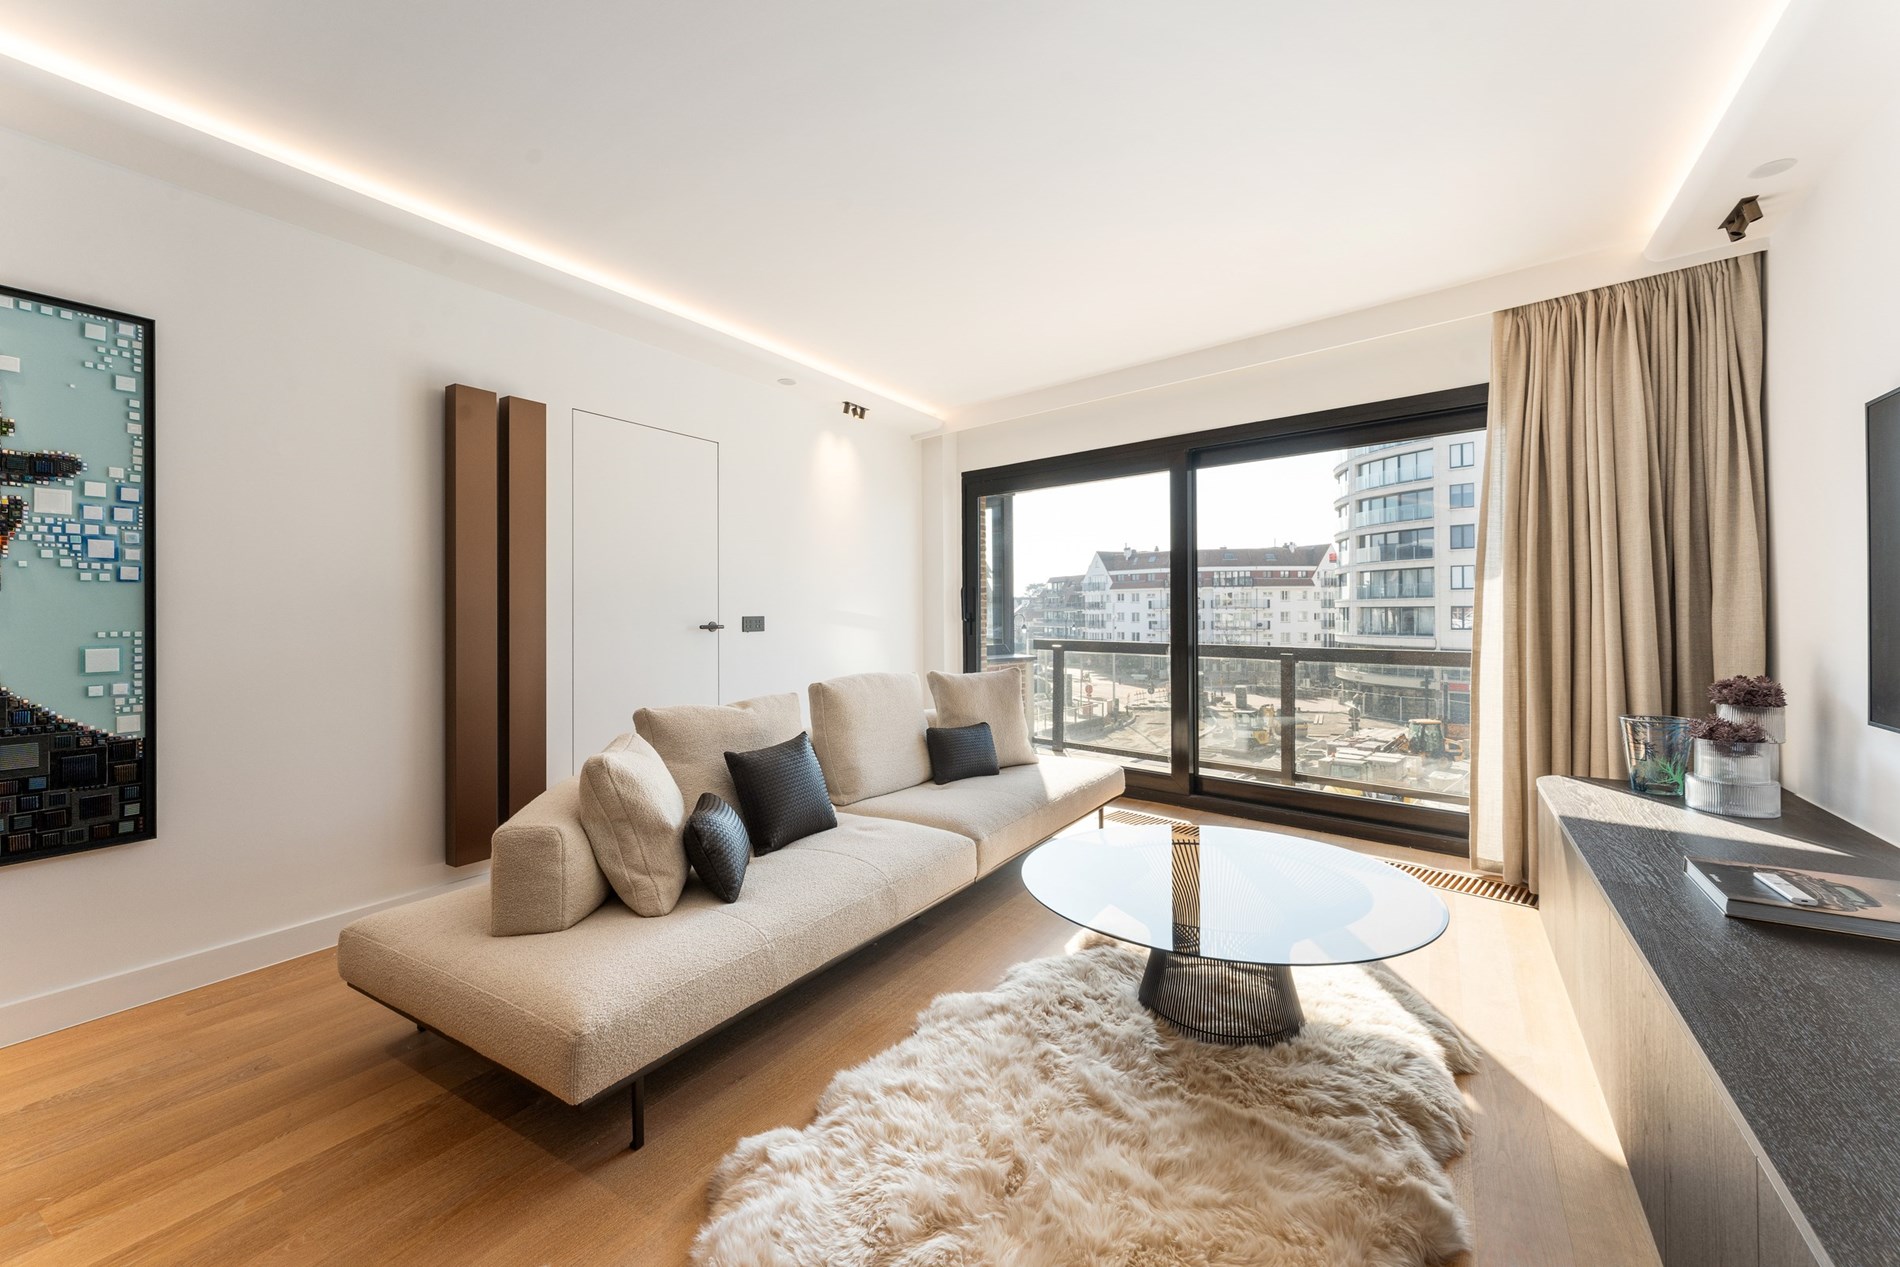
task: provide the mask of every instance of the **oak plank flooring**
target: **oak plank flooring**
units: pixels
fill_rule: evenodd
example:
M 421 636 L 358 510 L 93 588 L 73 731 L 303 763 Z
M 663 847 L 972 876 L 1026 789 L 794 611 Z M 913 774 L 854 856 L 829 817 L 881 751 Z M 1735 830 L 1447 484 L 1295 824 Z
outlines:
M 1014 962 L 1059 951 L 1076 930 L 1028 897 L 1012 864 L 657 1072 L 649 1080 L 647 1147 L 628 1153 L 624 1098 L 577 1112 L 349 990 L 336 978 L 333 952 L 318 953 L 0 1051 L 0 1262 L 24 1264 L 666 1264 L 682 1262 L 704 1212 L 708 1176 L 739 1137 L 808 1120 L 830 1077 L 905 1037 L 917 1012 L 942 991 L 987 988 Z M 1535 911 L 1450 893 L 1452 928 L 1437 944 L 1391 964 L 1463 1026 L 1485 1052 L 1485 1068 L 1462 1081 L 1477 1124 L 1468 1152 L 1451 1166 L 1452 1181 L 1474 1225 L 1477 1247 L 1457 1267 L 1651 1267 L 1657 1260 L 1612 1126 Z M 1368 844 L 1369 851 L 1443 866 L 1449 859 Z

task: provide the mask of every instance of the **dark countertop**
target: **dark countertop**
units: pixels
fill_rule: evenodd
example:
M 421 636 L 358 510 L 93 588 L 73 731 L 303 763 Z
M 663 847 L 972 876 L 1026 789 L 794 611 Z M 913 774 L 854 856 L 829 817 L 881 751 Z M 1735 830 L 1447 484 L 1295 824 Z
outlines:
M 1900 1263 L 1900 944 L 1725 917 L 1684 872 L 1684 857 L 1699 856 L 1865 876 L 1900 876 L 1900 849 L 1784 791 L 1780 820 L 1727 819 L 1636 795 L 1621 783 L 1545 777 L 1538 787 L 1711 1064 L 1747 1126 L 1820 1240 L 1838 1264 Z

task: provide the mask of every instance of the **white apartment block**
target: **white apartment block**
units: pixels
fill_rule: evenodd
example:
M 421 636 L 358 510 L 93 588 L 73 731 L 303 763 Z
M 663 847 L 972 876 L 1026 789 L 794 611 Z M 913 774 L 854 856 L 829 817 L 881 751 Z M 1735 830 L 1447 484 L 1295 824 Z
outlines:
M 1411 649 L 1471 650 L 1475 619 L 1478 507 L 1484 455 L 1484 433 L 1466 432 L 1350 449 L 1334 471 L 1338 481 L 1336 561 L 1323 570 L 1322 579 L 1335 595 L 1337 645 Z
M 1202 549 L 1197 553 L 1199 640 L 1205 644 L 1263 646 L 1325 646 L 1334 595 L 1315 584 L 1315 577 L 1333 551 L 1332 546 L 1286 544 L 1282 546 Z M 1081 580 L 1085 626 L 1069 636 L 1116 641 L 1167 643 L 1170 638 L 1171 596 L 1169 586 L 1170 550 L 1128 550 L 1095 552 Z

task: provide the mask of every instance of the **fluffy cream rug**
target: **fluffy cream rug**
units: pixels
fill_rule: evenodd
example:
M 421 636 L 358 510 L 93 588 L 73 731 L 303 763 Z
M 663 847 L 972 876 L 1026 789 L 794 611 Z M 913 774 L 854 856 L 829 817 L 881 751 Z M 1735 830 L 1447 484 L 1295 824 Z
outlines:
M 992 991 L 941 996 L 921 1016 L 913 1036 L 831 1082 L 811 1127 L 778 1129 L 742 1141 L 714 1173 L 710 1216 L 695 1245 L 694 1261 L 707 1267 L 934 1267 L 1115 1265 L 1119 1267 L 1393 1267 L 1437 1262 L 1467 1247 L 1467 1231 L 1442 1164 L 1461 1151 L 1469 1119 L 1452 1073 L 1474 1070 L 1477 1056 L 1453 1026 L 1388 970 L 1378 966 L 1295 970 L 1307 1021 L 1299 1039 L 1271 1048 L 1206 1045 L 1171 1033 L 1136 1001 L 1144 952 L 1091 937 L 1063 955 L 1018 965 Z

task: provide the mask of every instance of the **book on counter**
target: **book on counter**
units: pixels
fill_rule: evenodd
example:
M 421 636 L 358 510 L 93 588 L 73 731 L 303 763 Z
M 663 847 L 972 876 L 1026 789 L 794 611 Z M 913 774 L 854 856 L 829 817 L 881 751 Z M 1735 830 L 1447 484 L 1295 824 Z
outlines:
M 1725 915 L 1883 939 L 1900 941 L 1900 878 L 1856 876 L 1692 857 L 1685 861 L 1686 872 Z

